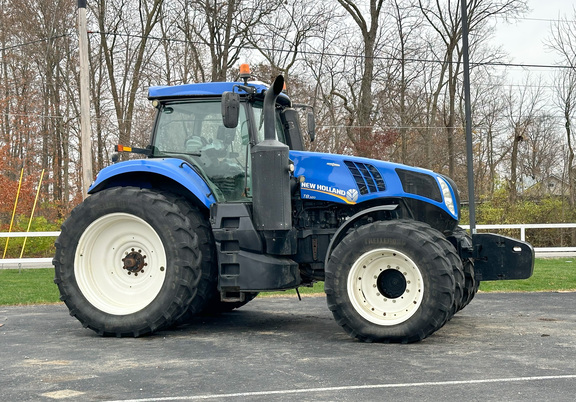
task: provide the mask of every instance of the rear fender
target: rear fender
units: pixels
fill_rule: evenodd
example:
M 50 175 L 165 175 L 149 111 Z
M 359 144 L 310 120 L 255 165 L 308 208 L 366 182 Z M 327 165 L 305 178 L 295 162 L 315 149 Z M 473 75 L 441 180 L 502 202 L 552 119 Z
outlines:
M 164 158 L 160 159 L 148 159 L 134 160 L 117 163 L 105 168 L 99 172 L 95 180 L 89 188 L 88 193 L 92 194 L 112 186 L 130 186 L 153 187 L 155 183 L 167 184 L 171 182 L 184 188 L 196 197 L 198 201 L 208 208 L 217 201 L 216 196 L 202 177 L 194 168 L 190 163 L 178 158 Z

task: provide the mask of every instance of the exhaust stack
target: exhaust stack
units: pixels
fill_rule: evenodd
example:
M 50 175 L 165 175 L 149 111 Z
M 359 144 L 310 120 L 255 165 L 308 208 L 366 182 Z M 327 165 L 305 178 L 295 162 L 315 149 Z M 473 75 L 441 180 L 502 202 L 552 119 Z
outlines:
M 275 80 L 273 84 L 266 92 L 263 105 L 264 125 L 264 135 L 265 139 L 254 146 L 251 151 L 252 173 L 252 186 L 254 223 L 257 230 L 291 230 L 291 204 L 289 164 L 289 147 L 276 139 L 276 113 L 275 109 L 276 99 L 284 87 L 284 78 L 280 75 Z

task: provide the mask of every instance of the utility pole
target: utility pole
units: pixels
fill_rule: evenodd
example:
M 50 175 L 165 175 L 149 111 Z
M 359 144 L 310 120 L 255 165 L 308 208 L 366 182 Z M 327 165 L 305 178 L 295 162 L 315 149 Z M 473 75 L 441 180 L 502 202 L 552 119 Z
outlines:
M 473 142 L 472 133 L 471 110 L 470 75 L 469 74 L 469 53 L 468 32 L 467 9 L 467 0 L 461 0 L 462 37 L 463 53 L 463 72 L 464 74 L 463 79 L 465 98 L 465 124 L 466 138 L 467 160 L 468 193 L 469 201 L 469 222 L 471 234 L 476 234 L 476 229 L 475 196 L 474 185 L 473 156 Z
M 89 85 L 89 69 L 88 46 L 86 7 L 87 0 L 78 0 L 78 19 L 79 41 L 80 75 L 80 108 L 81 130 L 81 151 L 82 173 L 82 180 L 83 200 L 88 196 L 87 191 L 93 180 L 92 165 L 91 138 L 90 106 Z

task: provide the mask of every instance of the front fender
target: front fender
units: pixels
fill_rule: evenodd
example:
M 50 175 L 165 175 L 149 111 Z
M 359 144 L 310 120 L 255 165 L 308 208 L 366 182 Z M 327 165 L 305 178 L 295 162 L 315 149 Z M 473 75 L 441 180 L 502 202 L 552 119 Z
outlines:
M 158 181 L 173 182 L 178 184 L 186 189 L 191 193 L 203 204 L 208 208 L 216 201 L 216 197 L 206 182 L 194 168 L 190 163 L 178 158 L 159 158 L 157 159 L 147 159 L 133 160 L 117 163 L 107 167 L 101 170 L 88 190 L 88 194 L 92 194 L 112 186 L 129 186 L 134 185 L 146 187 L 147 186 L 152 187 L 153 183 Z
M 347 219 L 345 223 L 341 225 L 333 235 L 328 247 L 325 258 L 325 265 L 328 262 L 333 250 L 336 246 L 344 237 L 350 228 L 354 227 L 355 223 L 359 220 L 375 212 L 384 211 L 391 211 L 399 207 L 395 203 L 390 205 L 382 205 L 366 209 L 359 212 Z

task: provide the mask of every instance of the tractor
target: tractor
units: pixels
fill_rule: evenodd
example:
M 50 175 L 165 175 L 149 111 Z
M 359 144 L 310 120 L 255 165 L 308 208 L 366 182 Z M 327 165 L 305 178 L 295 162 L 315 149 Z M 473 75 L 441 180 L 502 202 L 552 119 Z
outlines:
M 293 103 L 285 92 L 283 76 L 278 76 L 271 86 L 252 80 L 249 68 L 243 66 L 236 82 L 216 82 L 150 87 L 148 96 L 157 112 L 149 145 L 142 149 L 118 144 L 117 151 L 141 154 L 135 158 L 123 158 L 100 171 L 90 187 L 88 197 L 70 213 L 56 242 L 55 279 L 63 301 L 82 325 L 104 336 L 136 337 L 190 322 L 196 315 L 228 312 L 246 304 L 262 292 L 297 289 L 323 280 L 327 303 L 337 323 L 350 335 L 362 341 L 406 343 L 419 341 L 434 333 L 472 300 L 481 281 L 529 278 L 533 273 L 534 250 L 529 243 L 494 234 L 469 234 L 459 226 L 461 201 L 454 180 L 426 169 L 360 157 L 305 151 L 304 135 L 314 140 L 315 123 L 312 110 Z

